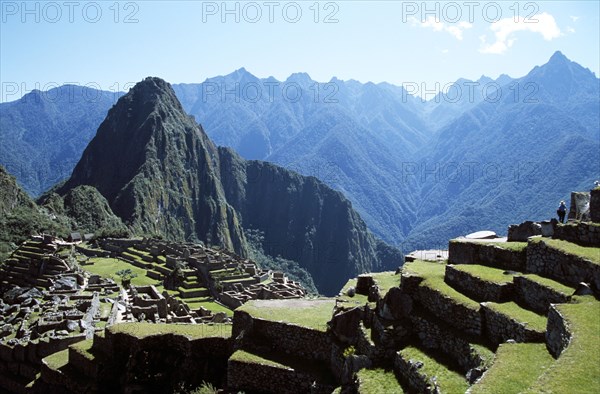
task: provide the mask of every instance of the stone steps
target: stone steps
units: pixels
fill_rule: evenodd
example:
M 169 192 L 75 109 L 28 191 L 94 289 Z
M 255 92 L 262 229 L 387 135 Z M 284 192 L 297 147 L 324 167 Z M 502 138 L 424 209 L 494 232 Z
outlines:
M 500 303 L 486 302 L 481 304 L 481 308 L 485 324 L 484 333 L 488 340 L 495 344 L 499 344 L 511 339 L 517 342 L 544 342 L 547 322 L 547 318 L 525 309 L 513 302 Z
M 400 379 L 410 392 L 429 393 L 434 393 L 438 392 L 447 393 L 465 393 L 469 386 L 465 377 L 460 373 L 448 366 L 445 360 L 437 354 L 419 348 L 414 346 L 409 346 L 396 353 L 394 364 L 394 370 Z
M 479 302 L 486 301 L 502 302 L 510 300 L 514 292 L 513 277 L 512 271 L 506 271 L 501 269 L 478 265 L 452 265 L 450 264 L 446 266 L 444 281 L 458 291 Z
M 227 376 L 227 387 L 233 392 L 244 391 L 279 394 L 285 386 L 285 393 L 331 393 L 337 386 L 335 380 L 328 370 L 327 365 L 314 362 L 310 363 L 273 353 L 268 354 L 238 350 L 228 359 Z

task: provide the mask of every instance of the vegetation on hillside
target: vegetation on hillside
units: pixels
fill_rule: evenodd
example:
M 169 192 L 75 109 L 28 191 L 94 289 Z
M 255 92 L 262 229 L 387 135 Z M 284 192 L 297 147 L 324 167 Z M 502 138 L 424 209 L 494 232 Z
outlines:
M 266 269 L 285 272 L 289 279 L 300 282 L 308 292 L 310 294 L 319 294 L 316 288 L 312 277 L 308 271 L 300 266 L 297 262 L 285 259 L 279 256 L 275 257 L 266 255 L 263 249 L 264 235 L 260 230 L 254 229 L 248 229 L 245 231 L 246 239 L 249 245 L 249 255 L 250 259 L 257 263 L 262 269 Z

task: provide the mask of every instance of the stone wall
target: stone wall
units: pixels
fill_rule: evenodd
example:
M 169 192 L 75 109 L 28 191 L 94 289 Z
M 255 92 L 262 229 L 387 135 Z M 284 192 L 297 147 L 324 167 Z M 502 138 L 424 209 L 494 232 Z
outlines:
M 68 348 L 69 345 L 85 339 L 85 335 L 78 335 L 78 336 L 59 338 L 47 338 L 29 342 L 26 345 L 20 344 L 13 346 L 0 342 L 0 393 L 3 389 L 14 392 L 19 392 L 23 387 L 23 380 L 32 381 L 40 368 L 42 358 L 54 353 Z M 21 380 L 14 382 L 14 377 Z
M 184 381 L 194 387 L 200 386 L 205 381 L 221 386 L 225 384 L 225 373 L 227 366 L 227 360 L 233 352 L 233 342 L 231 338 L 215 337 L 191 338 L 176 334 L 164 334 L 139 337 L 133 334 L 106 330 L 102 346 L 94 347 L 96 351 L 101 352 L 106 364 L 98 376 L 96 383 L 105 392 L 128 392 L 134 388 L 134 392 L 171 392 L 179 383 Z
M 445 273 L 445 282 L 457 290 L 471 298 L 478 301 L 486 301 L 503 302 L 510 299 L 514 291 L 512 282 L 504 283 L 498 283 L 485 281 L 475 277 L 463 271 L 457 269 L 452 265 L 447 265 Z
M 411 318 L 412 325 L 423 347 L 427 349 L 436 349 L 452 358 L 462 369 L 465 374 L 470 370 L 476 368 L 480 368 L 484 362 L 482 358 L 475 350 L 468 340 L 451 328 L 433 322 L 433 319 L 427 318 L 414 314 Z
M 243 335 L 242 346 L 247 349 L 252 350 L 261 343 L 266 342 L 270 343 L 271 350 L 291 353 L 299 357 L 309 360 L 328 361 L 331 355 L 331 340 L 329 334 L 323 331 L 303 327 L 282 322 L 270 321 L 254 318 L 245 312 L 241 311 L 235 311 L 233 321 L 234 332 L 232 334 L 233 338 L 238 338 L 239 334 Z
M 453 264 L 479 264 L 509 270 L 520 271 L 524 271 L 526 258 L 526 251 L 516 251 L 505 249 L 495 245 L 476 242 L 467 242 L 452 240 L 449 244 L 449 256 L 448 263 Z
M 439 292 L 426 286 L 420 286 L 416 295 L 417 299 L 416 301 L 437 317 L 458 329 L 463 330 L 466 334 L 471 335 L 480 336 L 482 332 L 482 317 L 478 309 L 474 309 L 459 303 L 443 295 Z
M 394 360 L 394 369 L 397 375 L 399 375 L 403 381 L 407 383 L 412 393 L 413 392 L 427 394 L 440 394 L 439 388 L 434 381 L 433 381 L 426 375 L 419 370 L 422 365 L 421 361 L 410 360 L 404 359 L 398 351 Z
M 558 224 L 555 229 L 553 238 L 560 239 L 570 242 L 585 246 L 591 246 L 600 247 L 600 225 L 587 222 L 578 222 L 576 223 Z
M 534 330 L 525 325 L 511 319 L 507 316 L 494 310 L 486 305 L 486 303 L 481 303 L 481 310 L 485 317 L 485 334 L 488 340 L 494 344 L 499 344 L 511 339 L 517 342 L 543 342 L 545 338 L 545 333 Z
M 555 358 L 559 357 L 563 350 L 567 348 L 570 342 L 571 334 L 567 321 L 560 313 L 558 309 L 553 304 L 548 311 L 548 319 L 546 335 L 546 341 L 548 350 Z
M 313 384 L 314 378 L 310 375 L 295 369 L 256 363 L 242 362 L 235 360 L 229 360 L 227 368 L 227 380 L 228 390 L 235 392 L 241 391 L 250 392 L 279 394 L 283 392 L 292 394 L 297 393 L 299 394 L 304 393 L 329 394 L 335 389 L 335 385 Z
M 514 284 L 516 301 L 521 304 L 539 313 L 547 314 L 547 313 L 551 303 L 565 303 L 570 301 L 571 297 L 570 295 L 562 293 L 542 285 L 524 276 L 515 276 L 513 280 Z
M 596 188 L 590 191 L 590 220 L 596 223 L 600 223 L 600 188 Z
M 526 272 L 535 273 L 558 281 L 571 286 L 576 286 L 581 282 L 591 283 L 596 289 L 600 289 L 600 265 L 596 264 L 577 256 L 568 254 L 550 247 L 541 240 L 533 240 L 529 242 L 527 249 L 527 261 Z

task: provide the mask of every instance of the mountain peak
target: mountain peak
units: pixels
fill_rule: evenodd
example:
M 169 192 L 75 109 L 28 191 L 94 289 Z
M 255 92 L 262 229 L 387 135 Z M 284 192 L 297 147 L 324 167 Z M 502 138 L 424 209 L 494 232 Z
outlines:
M 571 61 L 560 51 L 556 51 L 550 58 L 548 63 L 555 63 L 553 64 L 562 63 L 567 63 Z

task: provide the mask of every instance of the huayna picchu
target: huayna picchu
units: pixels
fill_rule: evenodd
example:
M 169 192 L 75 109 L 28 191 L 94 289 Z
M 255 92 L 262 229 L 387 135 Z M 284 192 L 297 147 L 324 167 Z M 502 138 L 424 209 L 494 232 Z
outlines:
M 2 336 L 0 343 L 0 386 L 9 391 L 26 393 L 185 392 L 198 388 L 226 393 L 396 393 L 407 392 L 434 393 L 588 393 L 600 385 L 600 356 L 597 349 L 600 326 L 600 228 L 597 215 L 600 188 L 591 191 L 591 221 L 525 223 L 510 228 L 508 239 L 484 232 L 450 241 L 448 253 L 420 253 L 395 272 L 365 273 L 348 281 L 335 298 L 307 298 L 301 286 L 278 273 L 263 271 L 250 261 L 226 251 L 156 239 L 81 239 L 77 233 L 67 242 L 48 236 L 36 237 L 23 243 L 3 265 Z M 121 270 L 121 286 L 109 274 L 109 264 Z M 181 274 L 176 288 L 168 279 L 178 270 Z M 123 276 L 124 267 L 129 267 L 129 277 Z

